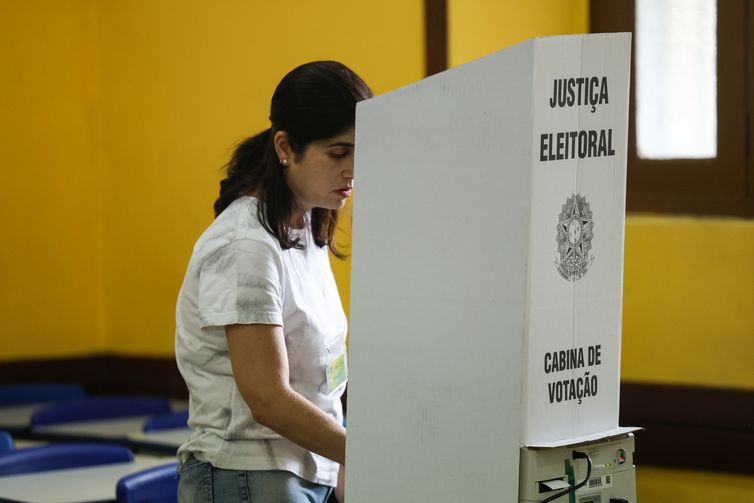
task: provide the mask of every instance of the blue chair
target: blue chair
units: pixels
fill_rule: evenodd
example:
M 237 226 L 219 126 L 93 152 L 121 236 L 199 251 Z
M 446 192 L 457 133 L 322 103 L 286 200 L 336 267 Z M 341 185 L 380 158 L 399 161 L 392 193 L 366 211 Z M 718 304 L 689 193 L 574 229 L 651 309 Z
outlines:
M 129 462 L 133 461 L 133 454 L 128 448 L 120 446 L 103 444 L 54 444 L 16 450 L 0 455 L 0 477 L 5 476 L 87 466 Z
M 116 502 L 121 503 L 177 503 L 177 494 L 179 477 L 178 472 L 178 464 L 174 462 L 169 464 L 158 466 L 129 475 L 120 479 L 116 487 Z
M 23 383 L 19 384 L 4 385 L 0 386 L 0 407 L 7 406 L 75 399 L 84 398 L 86 394 L 82 386 L 78 384 L 66 383 Z
M 13 438 L 8 432 L 4 431 L 0 431 L 0 455 L 4 454 L 3 453 L 15 450 L 15 446 Z
M 166 414 L 162 414 L 151 417 L 145 421 L 143 428 L 144 432 L 156 431 L 168 429 L 181 428 L 186 428 L 188 419 L 188 410 L 183 410 L 185 411 L 174 412 Z
M 31 421 L 32 427 L 80 421 L 101 420 L 147 415 L 161 414 L 170 412 L 170 406 L 169 401 L 165 399 L 146 397 L 100 397 L 65 401 L 36 411 L 32 414 Z

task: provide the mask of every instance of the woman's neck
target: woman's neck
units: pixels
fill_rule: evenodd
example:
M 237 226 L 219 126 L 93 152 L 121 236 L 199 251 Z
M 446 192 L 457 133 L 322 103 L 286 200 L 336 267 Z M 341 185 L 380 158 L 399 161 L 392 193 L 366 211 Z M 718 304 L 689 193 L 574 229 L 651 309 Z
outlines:
M 294 204 L 291 217 L 288 222 L 289 227 L 293 229 L 301 229 L 305 227 L 308 221 L 307 214 L 309 210 L 303 207 L 298 203 L 294 201 Z M 260 203 L 264 201 L 261 191 L 255 190 L 247 194 L 250 196 L 256 198 Z

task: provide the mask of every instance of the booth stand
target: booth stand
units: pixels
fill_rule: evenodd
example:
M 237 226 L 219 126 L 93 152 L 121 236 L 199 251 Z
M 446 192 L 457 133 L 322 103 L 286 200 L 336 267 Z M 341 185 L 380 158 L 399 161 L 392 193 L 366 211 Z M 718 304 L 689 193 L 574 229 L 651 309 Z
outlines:
M 547 450 L 560 453 L 560 477 L 569 485 L 565 454 L 577 479 L 586 459 L 574 458 L 566 446 L 619 441 L 628 454 L 631 437 L 618 423 L 627 129 L 631 36 L 627 34 L 594 34 L 533 39 L 359 104 L 356 115 L 356 154 L 351 289 L 346 499 L 351 502 L 493 502 L 543 501 L 529 498 L 531 485 L 522 478 L 537 473 Z M 609 454 L 590 448 L 603 466 Z M 634 501 L 633 492 L 614 497 Z
M 595 435 L 595 440 L 574 439 L 543 447 L 521 447 L 519 486 L 519 503 L 543 503 L 549 501 L 588 503 L 623 503 L 636 502 L 636 487 L 634 461 L 634 438 L 630 430 L 634 428 L 626 428 L 624 433 L 617 433 L 612 436 Z

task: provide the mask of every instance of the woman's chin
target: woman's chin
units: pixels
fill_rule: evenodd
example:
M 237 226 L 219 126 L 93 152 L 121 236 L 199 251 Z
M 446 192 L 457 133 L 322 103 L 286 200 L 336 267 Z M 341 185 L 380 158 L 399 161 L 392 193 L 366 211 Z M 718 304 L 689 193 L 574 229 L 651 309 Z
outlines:
M 343 208 L 346 204 L 348 198 L 337 198 L 334 200 L 332 200 L 325 202 L 324 201 L 321 205 L 317 206 L 324 209 L 333 210 L 338 210 Z

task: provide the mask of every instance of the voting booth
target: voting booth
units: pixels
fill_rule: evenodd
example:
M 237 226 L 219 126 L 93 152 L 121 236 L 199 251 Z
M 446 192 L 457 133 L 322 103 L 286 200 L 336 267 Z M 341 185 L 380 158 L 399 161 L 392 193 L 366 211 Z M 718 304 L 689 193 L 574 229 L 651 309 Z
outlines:
M 620 354 L 630 48 L 630 34 L 594 34 L 533 39 L 364 102 L 357 106 L 351 292 L 346 499 L 351 502 L 515 502 L 533 490 L 532 501 L 540 501 L 552 490 L 541 480 L 519 487 L 520 469 L 532 469 L 555 448 L 569 456 L 574 445 L 590 446 L 600 442 L 625 442 L 594 467 L 595 477 L 618 464 L 621 450 L 631 461 L 632 440 L 618 424 Z M 569 483 L 560 458 L 554 478 Z M 584 459 L 573 459 L 576 475 L 584 470 Z

